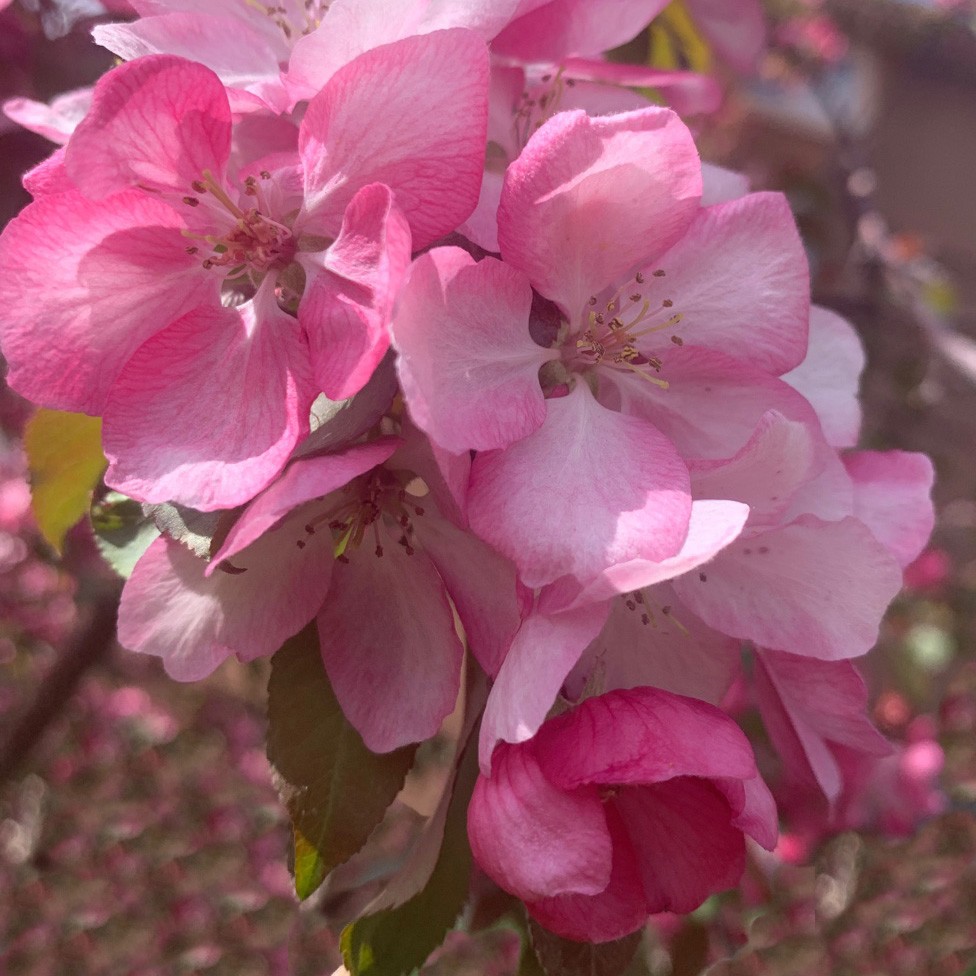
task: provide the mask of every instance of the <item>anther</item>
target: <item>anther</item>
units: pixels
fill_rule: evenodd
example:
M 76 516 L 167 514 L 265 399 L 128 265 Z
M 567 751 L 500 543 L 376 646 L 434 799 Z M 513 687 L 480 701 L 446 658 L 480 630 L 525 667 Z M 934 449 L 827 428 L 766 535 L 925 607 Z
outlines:
M 679 347 L 683 346 L 684 342 L 682 338 L 676 335 L 671 335 L 671 342 Z
M 271 179 L 271 173 L 266 170 L 262 170 L 259 174 L 262 180 L 267 180 Z
M 650 619 L 648 614 L 644 613 L 641 617 L 642 624 L 646 626 L 650 624 Z
M 665 277 L 666 273 L 664 270 L 658 269 L 653 272 L 653 277 Z
M 642 272 L 638 272 L 635 276 L 635 281 L 639 284 L 643 284 L 646 280 L 644 275 Z
M 663 308 L 669 308 L 673 307 L 674 302 L 670 299 L 666 299 L 662 302 Z
M 302 540 L 297 540 L 296 543 L 297 546 L 300 550 L 305 548 L 306 546 L 306 542 Z
M 629 296 L 629 300 L 636 303 L 636 302 L 641 300 L 642 296 L 640 293 L 634 293 Z
M 185 249 L 187 254 L 192 255 L 198 253 L 199 249 L 197 246 L 190 246 Z
M 701 572 L 697 575 L 699 575 L 699 579 L 702 583 L 707 582 L 707 577 L 705 573 Z
M 187 205 L 193 207 L 197 207 L 200 201 L 197 198 L 190 196 L 183 197 L 183 202 Z
M 382 557 L 384 553 L 382 545 L 377 545 L 374 551 L 377 557 Z

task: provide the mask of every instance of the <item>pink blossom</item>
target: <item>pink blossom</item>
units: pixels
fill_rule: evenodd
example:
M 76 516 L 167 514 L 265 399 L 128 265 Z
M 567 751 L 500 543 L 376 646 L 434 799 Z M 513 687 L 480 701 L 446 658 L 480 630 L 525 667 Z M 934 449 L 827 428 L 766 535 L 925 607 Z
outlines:
M 521 614 L 513 567 L 440 513 L 430 470 L 417 494 L 415 473 L 394 456 L 399 440 L 383 438 L 326 455 L 297 460 L 244 510 L 208 563 L 166 536 L 152 543 L 125 586 L 120 609 L 119 640 L 130 649 L 161 657 L 168 673 L 180 680 L 199 680 L 233 654 L 245 661 L 274 653 L 285 639 L 316 618 L 325 667 L 344 711 L 372 750 L 382 752 L 431 737 L 455 705 L 463 653 L 454 618 L 455 609 L 474 652 L 489 668 L 510 644 Z
M 308 408 L 319 389 L 339 400 L 361 389 L 388 347 L 387 322 L 410 252 L 454 228 L 471 211 L 477 196 L 484 139 L 486 55 L 479 39 L 456 30 L 411 38 L 368 53 L 338 72 L 307 108 L 294 152 L 251 162 L 232 176 L 232 116 L 223 85 L 209 69 L 174 57 L 152 56 L 116 68 L 97 85 L 92 109 L 69 142 L 63 165 L 76 190 L 60 181 L 7 227 L 0 244 L 4 264 L 12 270 L 0 286 L 8 314 L 0 333 L 13 387 L 46 405 L 104 414 L 109 484 L 146 502 L 174 499 L 204 510 L 241 504 L 271 481 L 308 428 Z M 370 83 L 393 70 L 400 80 L 392 91 Z
M 651 688 L 639 688 L 588 699 L 571 711 L 546 722 L 533 739 L 519 745 L 500 745 L 493 755 L 491 776 L 478 779 L 468 812 L 468 831 L 476 861 L 499 885 L 525 901 L 530 914 L 546 928 L 571 940 L 600 942 L 619 938 L 641 927 L 649 915 L 661 911 L 690 912 L 712 893 L 738 884 L 744 866 L 746 834 L 768 848 L 775 846 L 777 829 L 774 803 L 756 770 L 750 745 L 736 725 L 714 706 Z

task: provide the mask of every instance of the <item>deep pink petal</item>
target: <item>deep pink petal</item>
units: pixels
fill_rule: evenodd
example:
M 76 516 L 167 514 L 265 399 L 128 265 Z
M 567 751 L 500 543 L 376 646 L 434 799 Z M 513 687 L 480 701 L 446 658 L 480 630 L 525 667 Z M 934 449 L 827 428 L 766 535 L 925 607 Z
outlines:
M 397 203 L 408 219 L 417 250 L 456 228 L 474 209 L 480 190 L 486 132 L 488 67 L 485 45 L 473 31 L 453 30 L 409 38 L 369 51 L 339 70 L 312 100 L 302 122 L 299 145 L 305 168 L 305 223 L 318 225 L 333 234 L 349 201 L 358 189 L 369 183 L 385 183 L 395 191 Z
M 704 573 L 695 571 L 672 582 L 680 598 L 709 625 L 732 636 L 752 640 L 763 646 L 827 660 L 850 658 L 865 653 L 875 642 L 883 612 L 901 587 L 901 573 L 896 561 L 859 520 L 850 518 L 828 523 L 806 515 L 788 526 L 735 542 L 720 553 Z
M 848 322 L 828 309 L 812 305 L 810 313 L 809 345 L 805 359 L 782 378 L 806 397 L 815 409 L 828 442 L 835 447 L 852 447 L 857 443 L 861 421 L 861 409 L 858 399 L 859 379 L 865 364 L 865 353 L 858 334 Z
M 507 171 L 498 214 L 499 242 L 504 259 L 527 274 L 536 290 L 559 304 L 571 321 L 580 316 L 588 299 L 624 279 L 628 273 L 665 251 L 682 236 L 696 212 L 701 191 L 700 163 L 691 135 L 675 114 L 666 109 L 652 108 L 609 117 L 591 118 L 579 110 L 555 115 L 535 133 L 522 153 Z
M 230 571 L 222 570 L 205 579 L 205 563 L 177 541 L 164 537 L 155 540 L 140 560 L 124 589 L 119 611 L 118 637 L 122 646 L 161 658 L 168 673 L 179 681 L 197 680 L 211 673 L 223 660 L 235 654 L 244 662 L 275 653 L 284 641 L 308 623 L 319 609 L 327 591 L 332 563 L 331 540 L 326 532 L 319 541 L 300 549 L 288 544 L 289 535 L 304 538 L 301 525 L 307 517 L 300 509 L 296 516 L 237 556 Z
M 316 395 L 305 341 L 297 320 L 278 309 L 269 280 L 253 300 L 237 308 L 203 307 L 185 316 L 144 343 L 131 358 L 115 382 L 105 408 L 104 449 L 110 463 L 105 481 L 117 489 L 144 502 L 176 501 L 203 511 L 236 506 L 250 500 L 282 470 L 297 442 L 309 432 L 309 409 Z
M 570 697 L 578 697 L 588 684 L 608 691 L 648 686 L 718 704 L 728 690 L 739 669 L 741 642 L 709 628 L 677 600 L 669 586 L 661 585 L 644 590 L 639 604 L 633 596 L 622 596 L 613 600 L 609 619 L 600 634 L 587 648 L 566 684 Z
M 85 194 L 99 199 L 134 184 L 149 189 L 192 194 L 191 184 L 209 170 L 218 181 L 222 179 L 230 150 L 231 117 L 225 89 L 217 76 L 201 64 L 166 55 L 154 55 L 123 64 L 109 72 L 95 86 L 91 110 L 77 128 L 67 149 L 66 164 L 70 177 Z
M 530 902 L 526 906 L 528 913 L 546 929 L 564 938 L 579 942 L 604 942 L 622 938 L 643 926 L 647 922 L 648 909 L 634 851 L 619 814 L 612 804 L 603 806 L 613 845 L 613 858 L 609 884 L 602 892 L 591 896 L 568 894 Z
M 613 801 L 626 827 L 636 854 L 648 907 L 651 912 L 670 911 L 683 914 L 693 911 L 712 894 L 738 885 L 745 866 L 745 844 L 742 832 L 731 824 L 731 813 L 728 802 L 714 784 L 702 779 L 681 777 L 670 781 L 649 786 L 623 787 Z
M 108 392 L 127 360 L 146 339 L 198 305 L 217 300 L 218 281 L 203 272 L 196 257 L 187 254 L 179 217 L 170 207 L 138 191 L 125 191 L 103 202 L 93 202 L 76 192 L 56 193 L 36 201 L 7 226 L 0 240 L 0 306 L 4 311 L 0 325 L 0 342 L 11 369 L 7 382 L 22 394 L 46 406 L 102 413 Z
M 495 752 L 491 777 L 480 776 L 468 807 L 468 834 L 476 861 L 497 884 L 526 901 L 566 893 L 595 894 L 605 889 L 610 880 L 612 851 L 610 835 L 597 791 L 592 788 L 566 793 L 549 782 L 529 749 L 503 745 Z
M 35 200 L 45 195 L 55 193 L 77 192 L 77 189 L 68 176 L 64 165 L 65 147 L 60 147 L 48 157 L 26 172 L 22 178 L 22 184 L 24 188 Z
M 326 495 L 346 485 L 353 479 L 387 460 L 396 449 L 398 442 L 393 438 L 383 438 L 365 444 L 355 445 L 337 453 L 294 461 L 280 477 L 248 506 L 235 523 L 207 569 L 208 577 L 221 561 L 232 558 L 272 528 L 297 506 Z
M 666 5 L 666 0 L 552 0 L 513 21 L 494 41 L 493 48 L 497 53 L 528 62 L 558 62 L 571 54 L 598 54 L 632 40 Z
M 381 523 L 376 523 L 382 555 L 377 557 L 371 534 L 359 547 L 345 553 L 349 561 L 336 563 L 327 601 L 317 619 L 323 661 L 344 714 L 374 752 L 385 752 L 432 737 L 456 704 L 463 653 L 444 586 L 431 560 L 419 549 L 410 554 Z
M 413 421 L 444 449 L 454 452 L 502 448 L 532 433 L 544 422 L 546 407 L 538 377 L 540 366 L 556 354 L 537 345 L 529 335 L 529 315 L 533 297 L 527 279 L 515 269 L 490 257 L 476 263 L 464 250 L 438 247 L 416 259 L 401 295 L 393 327 L 401 383 Z
M 844 464 L 854 486 L 854 513 L 892 553 L 904 569 L 922 552 L 932 532 L 935 516 L 931 495 L 935 474 L 931 460 L 924 454 L 895 451 L 885 452 L 863 452 L 850 453 L 844 457 Z
M 471 533 L 461 529 L 424 505 L 424 515 L 414 520 L 416 536 L 444 582 L 464 629 L 467 645 L 487 674 L 495 676 L 521 624 L 522 611 L 514 565 Z
M 562 613 L 547 615 L 535 611 L 524 620 L 498 673 L 490 694 L 481 725 L 479 751 L 483 770 L 489 771 L 492 752 L 499 741 L 522 742 L 532 737 L 539 728 L 553 704 L 564 680 L 578 660 L 585 647 L 596 637 L 606 620 L 608 607 L 604 604 L 597 604 Z
M 737 725 L 724 713 L 710 704 L 648 686 L 627 690 L 617 690 L 584 700 L 578 707 L 545 723 L 535 738 L 536 755 L 550 780 L 561 789 L 572 790 L 584 784 L 616 785 L 657 783 L 683 776 L 749 778 L 755 775 L 756 768 L 751 746 Z
M 346 399 L 363 388 L 389 347 L 390 337 L 389 327 L 396 296 L 410 261 L 411 240 L 409 227 L 389 188 L 381 184 L 369 184 L 357 192 L 346 209 L 338 238 L 326 251 L 298 256 L 308 282 L 297 314 L 307 334 L 317 382 L 329 398 L 336 400 Z
M 665 315 L 681 314 L 680 326 L 674 330 L 688 347 L 711 347 L 776 376 L 798 365 L 807 353 L 810 285 L 807 260 L 788 202 L 781 193 L 756 193 L 717 206 L 701 209 L 683 237 L 664 254 L 654 257 L 654 266 L 645 269 L 644 297 L 654 302 L 672 302 Z M 670 333 L 661 331 L 645 336 L 637 344 L 647 354 L 671 347 Z M 656 270 L 664 270 L 664 277 L 653 278 Z
M 779 838 L 778 814 L 775 799 L 761 775 L 757 773 L 756 777 L 741 780 L 733 779 L 716 779 L 712 782 L 726 797 L 734 814 L 731 824 L 751 837 L 765 849 L 771 851 L 775 849 Z
M 736 539 L 742 530 L 750 513 L 748 506 L 735 501 L 716 500 L 693 501 L 687 537 L 678 554 L 659 562 L 637 559 L 611 566 L 586 586 L 573 577 L 564 577 L 544 589 L 540 595 L 539 607 L 546 613 L 576 607 L 640 590 L 680 575 L 708 562 L 723 548 Z

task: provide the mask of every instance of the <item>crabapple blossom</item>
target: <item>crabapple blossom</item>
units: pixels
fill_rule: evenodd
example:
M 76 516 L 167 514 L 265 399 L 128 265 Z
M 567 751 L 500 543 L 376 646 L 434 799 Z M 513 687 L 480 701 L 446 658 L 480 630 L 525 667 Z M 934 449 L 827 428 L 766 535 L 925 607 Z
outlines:
M 627 935 L 645 923 L 648 915 L 662 911 L 690 912 L 712 893 L 737 884 L 744 866 L 746 834 L 771 850 L 778 832 L 770 793 L 757 773 L 750 745 L 733 721 L 712 705 L 652 688 L 640 688 L 587 699 L 575 708 L 546 722 L 533 739 L 519 745 L 500 744 L 492 758 L 491 776 L 479 778 L 468 810 L 468 829 L 475 858 L 489 877 L 524 901 L 531 916 L 551 931 L 575 941 L 606 942 Z

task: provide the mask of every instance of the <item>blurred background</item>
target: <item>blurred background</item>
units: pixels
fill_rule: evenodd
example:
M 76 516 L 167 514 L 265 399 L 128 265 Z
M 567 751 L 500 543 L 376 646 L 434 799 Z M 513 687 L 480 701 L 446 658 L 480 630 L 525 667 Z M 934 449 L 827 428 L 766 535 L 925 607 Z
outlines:
M 925 451 L 937 465 L 937 526 L 930 547 L 906 573 L 904 593 L 890 609 L 879 645 L 860 665 L 872 691 L 873 719 L 897 747 L 893 756 L 862 772 L 827 829 L 812 796 L 780 780 L 749 702 L 740 711 L 784 811 L 784 837 L 775 855 L 753 857 L 742 890 L 712 899 L 690 918 L 655 918 L 635 965 L 634 976 L 769 975 L 975 976 L 976 970 L 976 2 L 968 0 L 768 0 L 769 44 L 755 77 L 736 76 L 710 55 L 707 40 L 658 25 L 620 53 L 630 59 L 669 58 L 675 66 L 718 71 L 727 93 L 717 114 L 693 120 L 703 157 L 749 174 L 753 187 L 787 193 L 808 245 L 815 299 L 856 324 L 869 355 L 862 389 L 865 448 Z M 352 910 L 349 889 L 384 872 L 384 857 L 395 858 L 397 823 L 375 851 L 302 907 L 294 899 L 287 863 L 291 832 L 273 789 L 263 744 L 267 662 L 226 665 L 208 680 L 184 686 L 167 679 L 159 665 L 115 647 L 112 624 L 120 583 L 101 558 L 87 519 L 59 539 L 58 513 L 35 519 L 24 439 L 32 407 L 0 386 L 0 972 L 9 976 L 77 974 L 329 974 L 338 964 L 336 936 Z M 0 11 L 0 97 L 47 100 L 92 82 L 113 63 L 88 37 L 91 24 L 114 17 L 100 2 L 23 0 Z M 475 939 L 456 936 L 424 974 L 516 974 L 517 932 L 495 929 Z M 19 177 L 55 148 L 49 141 L 0 115 L 0 226 L 29 202 Z M 436 747 L 402 808 L 429 812 L 438 762 Z

